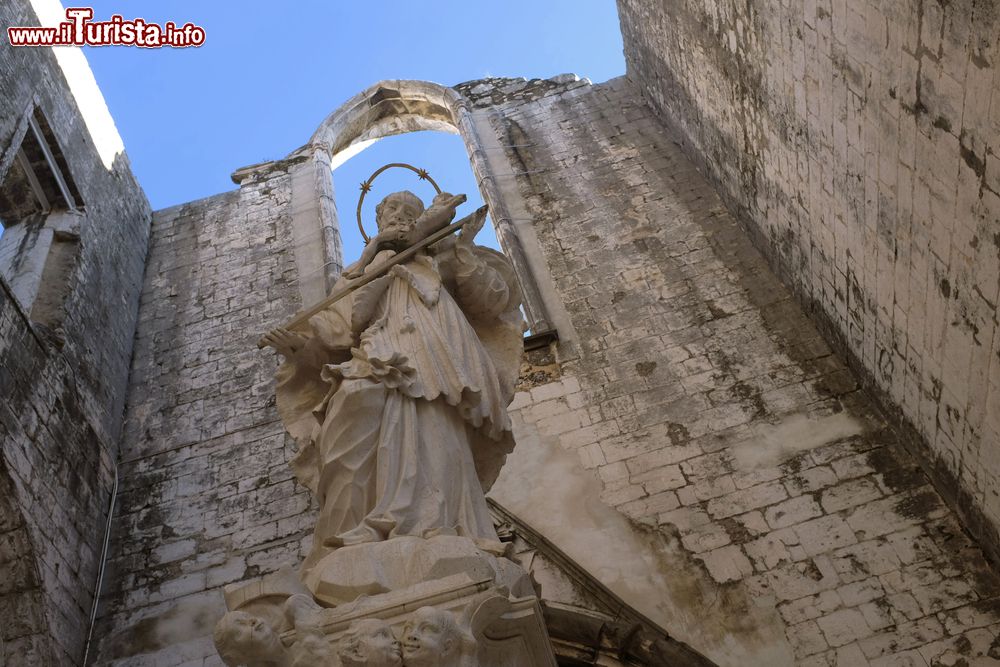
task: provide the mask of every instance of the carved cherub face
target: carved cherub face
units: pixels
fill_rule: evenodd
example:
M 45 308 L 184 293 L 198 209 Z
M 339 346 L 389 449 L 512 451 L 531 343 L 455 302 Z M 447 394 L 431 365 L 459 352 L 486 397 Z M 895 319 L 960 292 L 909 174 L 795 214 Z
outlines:
M 354 623 L 341 641 L 338 653 L 344 667 L 362 666 L 369 667 L 401 667 L 402 663 L 400 645 L 393 634 L 390 626 L 383 621 L 375 619 L 366 619 Z
M 441 660 L 452 656 L 459 646 L 458 630 L 450 613 L 429 607 L 425 607 L 416 611 L 405 627 L 403 637 L 403 653 L 406 667 L 430 667 L 442 664 Z
M 221 657 L 227 665 L 254 664 L 281 659 L 284 649 L 279 637 L 270 626 L 261 619 L 248 613 L 240 611 L 230 611 L 217 624 L 214 634 L 214 640 Z
M 416 221 L 424 210 L 423 204 L 417 196 L 407 191 L 401 191 L 387 196 L 376 208 L 376 221 L 380 236 L 385 240 L 404 240 L 414 226 Z
M 338 664 L 335 660 L 332 647 L 325 637 L 316 630 L 312 633 L 302 634 L 292 648 L 292 658 L 291 667 L 314 667 Z

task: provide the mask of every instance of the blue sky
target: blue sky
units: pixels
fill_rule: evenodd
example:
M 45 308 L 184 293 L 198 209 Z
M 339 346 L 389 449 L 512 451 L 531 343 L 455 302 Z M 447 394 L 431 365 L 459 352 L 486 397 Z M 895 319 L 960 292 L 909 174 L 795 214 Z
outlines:
M 190 49 L 88 48 L 86 54 L 120 132 L 135 171 L 155 210 L 235 188 L 228 175 L 241 166 L 282 157 L 307 141 L 322 119 L 352 95 L 383 79 L 424 79 L 449 85 L 486 76 L 549 77 L 570 71 L 597 83 L 625 73 L 616 6 L 613 0 L 509 0 L 502 3 L 306 0 L 282 3 L 173 0 L 97 0 L 93 4 L 96 20 L 105 20 L 116 13 L 162 24 L 192 22 L 206 29 L 205 46 Z M 478 196 L 461 140 L 455 135 L 423 132 L 382 140 L 335 170 L 334 179 L 348 262 L 359 252 L 355 218 L 359 183 L 384 162 L 404 161 L 427 168 L 444 189 L 471 196 L 461 212 L 471 211 Z M 433 191 L 407 174 L 386 174 L 369 197 L 371 206 L 383 195 L 404 186 L 429 199 Z

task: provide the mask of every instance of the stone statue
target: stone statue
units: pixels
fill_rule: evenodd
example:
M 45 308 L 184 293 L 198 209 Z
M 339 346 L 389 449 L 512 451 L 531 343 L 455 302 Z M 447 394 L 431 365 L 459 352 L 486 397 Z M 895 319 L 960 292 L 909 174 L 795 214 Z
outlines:
M 315 631 L 303 635 L 296 641 L 291 650 L 291 658 L 290 667 L 335 667 L 337 664 L 334 652 L 329 642 L 321 632 Z
M 384 620 L 370 618 L 354 622 L 340 640 L 337 653 L 343 667 L 401 667 L 402 663 L 400 644 L 393 634 L 391 628 Z
M 291 657 L 290 667 L 332 667 L 337 664 L 333 648 L 325 635 L 321 626 L 321 609 L 311 597 L 303 594 L 289 596 L 284 605 L 284 612 L 287 620 L 296 631 L 297 637 L 289 652 Z
M 224 615 L 216 625 L 213 635 L 215 646 L 224 663 L 230 667 L 244 666 L 253 667 L 333 667 L 336 663 L 333 648 L 318 624 L 318 613 L 321 608 L 306 595 L 299 594 L 289 597 L 284 606 L 284 613 L 297 633 L 296 641 L 289 647 L 285 647 L 275 629 L 261 618 L 245 611 L 231 611 Z
M 466 660 L 475 653 L 476 641 L 470 633 L 461 628 L 451 612 L 430 607 L 422 607 L 415 612 L 405 625 L 403 635 L 403 667 L 462 667 L 467 664 Z
M 477 638 L 494 628 L 506 639 L 492 642 L 484 664 L 556 667 L 528 573 L 505 557 L 485 497 L 513 444 L 508 406 L 513 396 L 523 349 L 519 286 L 510 262 L 501 253 L 473 244 L 487 217 L 485 206 L 449 228 L 463 197 L 440 193 L 428 208 L 411 192 L 395 192 L 376 206 L 377 233 L 359 258 L 335 284 L 329 298 L 264 336 L 257 345 L 272 347 L 284 358 L 276 377 L 277 408 L 286 428 L 300 446 L 291 466 L 298 480 L 316 495 L 320 507 L 310 553 L 291 579 L 281 571 L 226 589 L 227 612 L 215 630 L 216 647 L 226 664 L 258 667 L 470 667 L 477 664 Z M 367 192 L 372 180 L 387 167 L 412 167 L 395 163 L 378 170 L 361 188 Z M 401 642 L 391 627 L 405 626 Z M 270 619 L 270 625 L 248 612 Z
M 244 611 L 230 611 L 224 615 L 216 625 L 213 635 L 214 643 L 219 654 L 225 664 L 230 667 L 244 666 L 253 667 L 287 667 L 290 663 L 290 657 L 278 636 L 271 627 L 261 619 Z
M 510 263 L 502 254 L 472 244 L 486 217 L 484 207 L 458 233 L 428 247 L 312 317 L 301 330 L 275 329 L 263 341 L 285 357 L 277 377 L 278 409 L 287 428 L 301 445 L 293 466 L 299 479 L 317 495 L 321 507 L 311 553 L 303 570 L 334 548 L 407 536 L 459 535 L 473 539 L 479 547 L 494 551 L 500 548 L 484 496 L 513 445 L 507 407 L 512 398 L 522 349 L 523 320 L 520 313 L 520 292 Z M 340 289 L 375 271 L 390 258 L 448 224 L 465 197 L 439 194 L 426 212 L 420 199 L 408 191 L 388 195 L 377 207 L 378 233 L 333 289 Z

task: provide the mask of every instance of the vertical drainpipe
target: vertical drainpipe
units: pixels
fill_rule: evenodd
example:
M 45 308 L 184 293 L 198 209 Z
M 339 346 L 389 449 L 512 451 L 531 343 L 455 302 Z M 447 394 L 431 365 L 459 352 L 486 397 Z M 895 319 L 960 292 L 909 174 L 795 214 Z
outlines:
M 82 667 L 88 667 L 89 653 L 98 614 L 101 592 L 106 568 L 114 510 L 119 485 L 118 466 L 116 462 L 113 467 L 113 486 L 111 491 L 103 540 L 100 556 L 98 573 L 93 593 L 93 601 L 86 641 L 83 654 Z

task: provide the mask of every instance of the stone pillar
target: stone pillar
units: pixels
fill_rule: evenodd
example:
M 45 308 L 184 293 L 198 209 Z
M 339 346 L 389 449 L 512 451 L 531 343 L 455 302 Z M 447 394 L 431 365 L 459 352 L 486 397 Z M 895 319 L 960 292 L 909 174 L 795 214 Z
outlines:
M 298 285 L 303 304 L 308 306 L 321 300 L 325 297 L 342 267 L 342 256 L 329 157 L 325 151 L 311 145 L 307 145 L 295 152 L 287 161 L 291 187 L 290 211 L 296 264 L 298 268 Z

